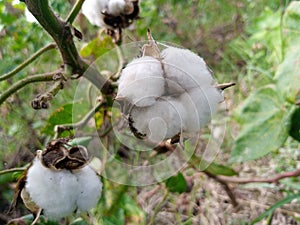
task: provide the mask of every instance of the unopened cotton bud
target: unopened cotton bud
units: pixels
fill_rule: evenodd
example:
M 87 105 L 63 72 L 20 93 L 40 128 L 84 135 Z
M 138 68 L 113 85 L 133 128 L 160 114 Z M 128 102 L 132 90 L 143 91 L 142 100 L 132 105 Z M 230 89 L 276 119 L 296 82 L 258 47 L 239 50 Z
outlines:
M 174 47 L 168 47 L 161 52 L 161 56 L 166 76 L 166 80 L 168 85 L 168 91 L 170 95 L 175 94 L 182 93 L 189 90 L 193 88 L 211 85 L 213 81 L 212 75 L 203 59 L 191 51 L 186 49 L 182 49 Z
M 118 91 L 116 99 L 120 99 L 128 101 L 132 104 L 141 107 L 149 106 L 155 103 L 157 98 L 161 96 L 164 92 L 164 88 L 165 82 L 163 76 L 163 72 L 161 64 L 158 60 L 154 58 L 149 56 L 139 58 L 135 59 L 126 66 L 122 71 L 119 81 Z

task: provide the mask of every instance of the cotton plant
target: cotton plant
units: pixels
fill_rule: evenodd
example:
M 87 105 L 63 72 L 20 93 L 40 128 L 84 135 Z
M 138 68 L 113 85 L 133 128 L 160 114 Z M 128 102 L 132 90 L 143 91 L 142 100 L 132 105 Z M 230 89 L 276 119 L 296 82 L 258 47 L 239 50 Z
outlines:
M 202 58 L 189 50 L 166 45 L 162 52 L 148 30 L 148 35 L 149 43 L 143 46 L 143 53 L 141 57 L 132 60 L 122 71 L 118 83 L 118 91 L 116 99 L 121 105 L 121 109 L 128 119 L 130 129 L 136 137 L 157 143 L 178 136 L 178 134 L 188 134 L 197 132 L 208 123 L 216 112 L 219 104 L 224 100 L 222 91 L 226 88 L 233 85 L 232 83 L 217 85 L 212 76 L 212 72 Z

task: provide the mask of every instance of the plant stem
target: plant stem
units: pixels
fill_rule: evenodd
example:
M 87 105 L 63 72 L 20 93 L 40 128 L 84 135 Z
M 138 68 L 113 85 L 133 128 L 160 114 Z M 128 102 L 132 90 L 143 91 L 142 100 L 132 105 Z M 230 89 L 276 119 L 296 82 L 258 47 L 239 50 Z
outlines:
M 96 68 L 92 67 L 88 64 L 80 57 L 74 42 L 73 40 L 73 36 L 70 24 L 64 21 L 57 17 L 49 6 L 48 0 L 27 0 L 25 1 L 29 11 L 30 11 L 40 24 L 50 35 L 53 38 L 57 45 L 66 68 L 70 67 L 71 71 L 71 75 L 78 75 L 77 78 L 83 75 L 92 83 L 105 94 L 109 94 L 113 93 L 114 89 L 111 85 L 111 83 L 106 77 L 102 76 Z M 74 13 L 70 13 L 70 18 L 72 20 L 71 15 L 75 15 L 75 11 Z M 65 77 L 68 79 L 69 77 Z M 76 8 L 77 11 L 77 5 Z
M 67 17 L 66 22 L 70 23 L 71 24 L 73 23 L 81 8 L 85 0 L 77 0 L 75 4 Z
M 18 172 L 22 172 L 27 168 L 10 168 L 12 169 L 8 169 L 0 171 L 0 176 L 8 173 Z
M 203 171 L 207 176 L 213 179 L 222 185 L 225 191 L 229 197 L 231 201 L 233 206 L 236 207 L 238 206 L 238 201 L 237 201 L 235 196 L 228 184 L 227 182 L 221 179 L 217 176 L 210 173 L 206 171 Z
M 253 183 L 275 183 L 282 179 L 291 177 L 295 177 L 300 176 L 300 169 L 295 169 L 297 170 L 281 173 L 282 174 L 278 174 L 273 177 L 265 177 L 267 178 L 259 177 L 246 178 L 232 177 L 222 176 L 218 176 L 218 179 L 223 181 L 225 182 L 242 184 Z
M 59 72 L 61 72 L 61 70 L 56 70 L 58 71 L 55 71 L 43 74 L 33 75 L 25 78 L 15 83 L 9 88 L 3 92 L 0 96 L 0 105 L 9 97 L 14 93 L 21 89 L 22 88 L 26 85 L 30 83 L 42 82 L 51 81 L 53 80 L 53 75 L 54 75 Z
M 94 108 L 89 111 L 79 122 L 71 124 L 64 124 L 56 125 L 54 128 L 55 135 L 54 138 L 58 138 L 62 132 L 68 130 L 72 130 L 76 128 L 80 128 L 86 125 L 87 122 L 94 116 L 95 112 L 96 111 L 101 108 L 104 104 L 103 102 L 100 102 L 96 104 Z
M 55 48 L 56 46 L 56 44 L 55 43 L 51 43 L 47 45 L 39 50 L 35 53 L 28 59 L 26 60 L 14 69 L 11 71 L 5 74 L 0 77 L 0 81 L 6 80 L 7 79 L 13 76 L 19 72 L 31 63 L 41 55 L 47 51 Z

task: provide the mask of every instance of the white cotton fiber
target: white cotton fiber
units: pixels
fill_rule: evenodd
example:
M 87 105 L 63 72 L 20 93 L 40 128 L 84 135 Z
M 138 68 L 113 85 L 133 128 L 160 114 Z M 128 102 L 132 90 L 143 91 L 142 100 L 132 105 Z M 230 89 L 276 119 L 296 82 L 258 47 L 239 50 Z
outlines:
M 163 51 L 155 50 L 155 58 L 149 56 L 145 56 L 134 60 L 123 69 L 119 82 L 119 88 L 117 96 L 130 103 L 124 106 L 131 106 L 131 110 L 126 109 L 126 107 L 122 108 L 123 113 L 129 114 L 129 124 L 132 131 L 137 136 L 157 143 L 173 137 L 179 133 L 190 133 L 197 132 L 211 120 L 217 109 L 219 103 L 224 100 L 221 91 L 216 88 L 211 72 L 202 58 L 189 50 L 167 46 Z M 153 39 L 150 37 L 148 42 L 153 44 Z M 149 48 L 149 44 L 142 47 Z M 153 54 L 151 50 L 149 55 Z
M 134 107 L 131 112 L 130 115 L 133 122 L 133 127 L 135 127 L 139 133 L 145 134 L 148 139 L 153 142 L 159 142 L 171 138 L 180 132 L 183 123 L 182 119 L 182 115 L 184 111 L 181 104 L 174 98 L 166 98 L 164 99 L 160 99 L 153 105 L 149 107 L 139 108 L 141 107 Z
M 97 176 L 95 172 L 91 167 L 87 165 L 83 168 L 79 170 L 74 172 L 74 174 L 77 178 L 78 182 L 78 194 L 76 202 L 77 207 L 82 211 L 86 211 L 94 207 L 97 203 L 101 195 L 102 188 L 102 184 L 99 177 Z
M 82 6 L 82 12 L 91 24 L 94 25 L 101 27 L 105 27 L 105 23 L 103 21 L 103 16 L 102 12 L 105 10 L 106 10 L 108 4 L 108 0 L 85 0 Z
M 42 165 L 40 159 L 36 157 L 32 165 L 29 169 L 27 175 L 26 185 L 25 187 L 29 194 L 32 200 L 40 207 L 44 209 L 45 215 L 51 218 L 55 219 L 63 217 L 68 215 L 72 213 L 76 208 L 77 189 L 78 186 L 76 177 L 69 171 L 65 170 L 58 171 L 54 171 L 47 168 Z
M 182 113 L 184 124 L 183 131 L 189 133 L 199 131 L 203 127 L 209 122 L 216 111 L 219 103 L 223 101 L 223 97 L 220 91 L 215 88 L 211 86 L 200 88 L 195 88 L 189 91 L 182 94 L 178 99 L 178 101 L 183 103 L 185 113 Z
M 109 0 L 108 5 L 108 13 L 112 15 L 117 16 L 123 13 L 126 3 L 125 0 Z
M 83 211 L 87 211 L 96 205 L 101 195 L 102 185 L 100 179 L 92 168 L 87 165 L 85 167 L 72 171 L 64 169 L 60 170 L 54 170 L 44 167 L 41 162 L 38 156 L 34 160 L 32 165 L 29 169 L 27 175 L 26 183 L 25 187 L 31 198 L 40 208 L 42 208 L 46 216 L 52 219 L 58 219 L 72 214 L 75 210 L 79 209 Z
M 164 92 L 164 86 L 165 82 L 163 77 L 163 73 L 161 64 L 158 60 L 154 58 L 149 56 L 139 58 L 135 59 L 126 66 L 122 71 L 119 81 L 119 85 L 118 89 L 117 98 L 124 98 L 132 104 L 141 107 L 149 106 L 154 104 L 157 98 L 161 96 Z
M 202 58 L 189 50 L 172 47 L 168 47 L 161 52 L 162 61 L 164 64 L 164 68 L 168 85 L 168 91 L 170 95 L 181 93 L 185 91 L 191 90 L 193 88 L 205 86 L 210 86 L 213 80 L 210 72 L 206 64 Z

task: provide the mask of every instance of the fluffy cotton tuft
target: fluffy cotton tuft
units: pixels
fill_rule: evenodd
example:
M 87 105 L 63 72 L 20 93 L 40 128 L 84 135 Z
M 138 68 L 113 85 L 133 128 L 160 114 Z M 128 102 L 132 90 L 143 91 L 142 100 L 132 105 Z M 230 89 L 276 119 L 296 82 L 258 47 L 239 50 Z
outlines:
M 73 173 L 76 177 L 78 182 L 78 194 L 76 202 L 77 207 L 82 211 L 86 211 L 96 206 L 97 203 L 101 195 L 102 188 L 102 184 L 99 178 L 91 167 L 87 166 Z
M 102 12 L 105 10 L 106 10 L 108 3 L 109 0 L 87 0 L 86 2 L 85 0 L 82 6 L 82 12 L 93 26 L 94 25 L 101 27 L 105 26 L 105 24 L 103 21 L 103 16 Z
M 26 183 L 25 187 L 31 198 L 39 207 L 43 209 L 46 216 L 53 219 L 58 219 L 69 215 L 75 211 L 78 208 L 85 211 L 96 205 L 101 193 L 102 184 L 96 174 L 88 165 L 74 173 L 65 169 L 57 171 L 52 170 L 43 166 L 39 158 L 36 157 L 33 162 L 32 166 L 28 170 Z
M 77 189 L 77 180 L 75 176 L 69 171 L 65 170 L 59 171 L 54 171 L 47 168 L 43 166 L 40 160 L 36 157 L 32 165 L 29 169 L 27 175 L 27 179 L 25 187 L 31 198 L 38 206 L 44 209 L 45 215 L 55 219 L 63 217 L 68 215 L 72 213 L 76 208 Z
M 126 4 L 125 0 L 109 0 L 107 9 L 108 13 L 112 15 L 117 16 L 123 13 L 124 9 L 126 5 Z
M 117 99 L 120 98 L 124 98 L 132 104 L 140 107 L 144 107 L 152 105 L 155 103 L 157 98 L 161 96 L 164 92 L 164 86 L 165 82 L 163 76 L 163 72 L 162 67 L 160 61 L 154 58 L 149 56 L 139 58 L 135 59 L 126 66 L 122 71 L 119 81 L 119 86 L 117 95 Z
M 162 51 L 161 54 L 162 61 L 164 65 L 164 69 L 166 74 L 166 79 L 168 86 L 168 90 L 169 94 L 176 94 L 185 92 L 194 88 L 211 85 L 213 79 L 209 70 L 206 64 L 203 59 L 191 51 L 186 49 L 182 49 L 174 47 L 168 47 Z
M 189 91 L 182 94 L 177 100 L 184 103 L 184 111 L 181 115 L 184 122 L 182 128 L 183 132 L 190 133 L 199 131 L 199 129 L 205 126 L 209 122 L 216 111 L 219 103 L 223 101 L 223 97 L 220 92 L 215 87 L 209 86 L 199 88 L 195 88 Z
M 160 99 L 153 105 L 149 107 L 134 107 L 130 113 L 132 121 L 132 126 L 136 128 L 138 132 L 139 132 L 151 141 L 157 143 L 164 140 L 172 137 L 179 133 L 183 124 L 183 118 L 182 118 L 184 111 L 183 107 L 176 98 L 169 97 L 171 98 Z

